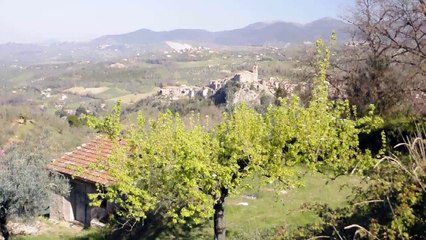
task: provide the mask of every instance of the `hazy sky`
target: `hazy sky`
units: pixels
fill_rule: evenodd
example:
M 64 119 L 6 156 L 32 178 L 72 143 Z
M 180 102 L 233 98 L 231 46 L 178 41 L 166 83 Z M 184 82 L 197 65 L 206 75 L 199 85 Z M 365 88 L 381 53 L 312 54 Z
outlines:
M 33 0 L 0 0 L 0 43 L 9 42 L 35 42 L 52 40 L 69 41 L 83 41 L 92 39 L 102 35 L 130 32 L 142 28 L 146 28 L 154 30 L 167 30 L 179 28 L 196 28 L 214 31 L 238 28 L 259 21 L 274 21 L 279 20 L 303 23 L 309 22 L 322 17 L 338 17 L 344 14 L 348 7 L 355 0 L 148 0 Z

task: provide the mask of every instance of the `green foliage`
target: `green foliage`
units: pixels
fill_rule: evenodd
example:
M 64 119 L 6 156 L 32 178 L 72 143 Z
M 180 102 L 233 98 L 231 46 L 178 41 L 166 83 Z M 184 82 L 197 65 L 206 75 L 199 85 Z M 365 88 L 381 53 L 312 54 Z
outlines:
M 225 174 L 221 177 L 222 181 L 221 185 L 229 191 L 229 194 L 232 194 L 234 190 L 240 186 L 241 180 L 254 175 L 267 176 L 266 180 L 269 182 L 278 179 L 284 183 L 290 184 L 287 177 L 292 176 L 292 172 L 283 165 L 282 159 L 274 154 L 270 140 L 270 134 L 267 123 L 262 115 L 251 109 L 245 105 L 239 105 L 234 110 L 232 115 L 224 117 L 225 121 L 220 124 L 215 134 L 219 142 L 220 146 L 218 160 L 223 169 Z
M 88 110 L 84 107 L 80 105 L 75 111 L 75 114 L 69 115 L 67 116 L 67 120 L 68 124 L 72 127 L 81 127 L 87 125 L 87 122 L 84 116 L 88 115 Z M 62 112 L 64 111 L 63 109 L 57 113 L 61 118 L 64 113 Z
M 356 118 L 356 110 L 350 108 L 348 101 L 328 101 L 328 88 L 326 78 L 326 71 L 329 66 L 330 52 L 320 39 L 317 43 L 317 57 L 319 61 L 311 100 L 308 107 L 301 106 L 298 96 L 286 102 L 282 101 L 279 107 L 271 107 L 266 114 L 267 125 L 270 129 L 273 155 L 285 161 L 286 165 L 292 166 L 300 163 L 304 163 L 316 170 L 337 175 L 355 172 L 361 170 L 369 169 L 374 163 L 373 157 L 368 150 L 363 153 L 359 148 L 359 134 L 381 126 L 384 121 L 374 116 L 374 106 L 370 107 L 369 114 L 361 118 Z
M 49 196 L 52 190 L 59 193 L 66 194 L 68 190 L 66 182 L 61 176 L 49 172 L 46 168 L 47 161 L 49 160 L 46 149 L 43 145 L 46 138 L 46 132 L 36 141 L 28 139 L 21 145 L 13 145 L 7 150 L 5 155 L 0 157 L 0 232 L 7 240 L 8 234 L 6 226 L 9 217 L 14 216 L 29 218 L 36 216 L 39 214 L 45 214 L 49 205 Z
M 214 105 L 213 104 L 210 99 L 206 99 L 202 97 L 195 97 L 197 98 L 189 99 L 184 99 L 173 101 L 168 105 L 162 107 L 161 111 L 169 110 L 174 113 L 177 113 L 182 116 L 186 116 L 192 112 L 198 113 L 202 111 L 202 109 L 206 108 L 212 105 Z
M 360 147 L 364 149 L 368 148 L 372 150 L 373 153 L 377 152 L 384 147 L 386 147 L 387 151 L 397 154 L 401 153 L 405 154 L 408 152 L 403 148 L 399 148 L 395 149 L 394 146 L 400 143 L 405 141 L 407 136 L 414 136 L 417 132 L 418 128 L 426 127 L 426 118 L 409 116 L 393 116 L 392 118 L 388 118 L 384 120 L 384 124 L 378 128 L 374 129 L 368 133 L 361 133 L 359 139 L 360 137 Z M 387 145 L 383 146 L 382 134 L 384 132 L 386 133 L 386 137 L 385 141 Z
M 321 216 L 322 220 L 320 224 L 304 229 L 300 229 L 297 235 L 289 236 L 288 239 L 304 239 L 316 236 L 328 236 L 332 238 L 349 239 L 424 239 L 426 235 L 426 159 L 425 152 L 426 146 L 424 131 L 415 138 L 399 145 L 405 147 L 409 157 L 400 157 L 392 156 L 383 158 L 375 167 L 373 172 L 365 180 L 365 187 L 353 187 L 353 193 L 349 200 L 348 206 L 336 209 L 330 208 L 327 204 L 311 205 L 310 208 Z
M 261 239 L 261 233 L 279 234 L 285 232 L 291 232 L 299 229 L 297 227 L 305 227 L 319 222 L 320 218 L 312 212 L 306 209 L 306 203 L 328 203 L 332 208 L 346 206 L 346 199 L 352 191 L 348 187 L 342 188 L 342 185 L 359 186 L 361 178 L 354 176 L 342 176 L 333 181 L 322 174 L 312 172 L 307 169 L 299 176 L 301 177 L 299 181 L 303 182 L 303 186 L 296 188 L 291 188 L 278 192 L 272 192 L 270 186 L 262 186 L 257 178 L 243 182 L 249 184 L 251 188 L 245 188 L 236 196 L 232 196 L 227 200 L 226 211 L 226 217 L 228 229 L 239 236 L 232 239 Z M 249 206 L 238 206 L 242 202 L 247 202 Z M 249 199 L 248 196 L 253 197 L 257 199 Z M 271 237 L 265 237 L 265 239 L 274 239 Z
M 302 106 L 296 96 L 277 107 L 270 107 L 264 116 L 245 105 L 237 105 L 230 115 L 224 114 L 223 121 L 212 131 L 207 131 L 208 126 L 201 126 L 199 118 L 193 117 L 186 127 L 179 115 L 168 112 L 159 115 L 158 120 L 149 122 L 147 130 L 144 118 L 140 116 L 138 126 L 133 128 L 125 135 L 126 143 L 124 148 L 118 141 L 121 132 L 120 119 L 121 103 L 116 106 L 112 114 L 100 120 L 88 116 L 88 124 L 116 141 L 114 153 L 101 167 L 109 172 L 117 181 L 106 190 L 94 195 L 92 199 L 106 199 L 113 202 L 119 206 L 118 217 L 141 222 L 153 214 L 179 224 L 198 224 L 211 217 L 219 204 L 223 207 L 226 197 L 237 192 L 244 179 L 258 175 L 267 183 L 283 188 L 299 184 L 294 166 L 304 164 L 316 170 L 334 175 L 361 172 L 372 167 L 375 159 L 369 151 L 362 152 L 359 148 L 358 135 L 381 125 L 383 120 L 374 117 L 372 106 L 369 114 L 362 118 L 356 118 L 356 110 L 350 108 L 348 102 L 332 101 L 328 100 L 328 90 L 326 76 L 329 65 L 330 51 L 322 41 L 317 41 L 317 54 L 318 62 L 312 97 L 308 107 Z
M 113 139 L 117 140 L 119 137 L 121 133 L 120 115 L 122 106 L 121 101 L 118 101 L 116 105 L 113 108 L 112 113 L 103 119 L 99 119 L 93 116 L 89 115 L 85 115 L 84 114 L 83 119 L 87 121 L 87 126 L 91 128 L 95 129 L 100 132 L 102 132 L 106 134 L 112 139 Z
M 74 127 L 80 127 L 84 125 L 84 120 L 83 120 L 79 118 L 77 117 L 79 116 L 74 115 L 70 115 L 67 117 L 67 121 L 69 125 L 69 126 Z
M 140 117 L 139 127 L 132 130 L 126 138 L 127 144 L 125 149 L 121 151 L 117 149 L 116 153 L 108 160 L 109 172 L 118 181 L 102 197 L 113 200 L 122 210 L 118 214 L 127 219 L 141 220 L 146 218 L 149 212 L 156 209 L 167 218 L 174 222 L 185 223 L 190 220 L 194 223 L 199 223 L 210 216 L 212 212 L 212 206 L 218 183 L 215 176 L 218 170 L 217 162 L 211 160 L 217 158 L 217 143 L 195 119 L 191 124 L 191 128 L 187 129 L 179 116 L 168 112 L 160 115 L 158 119 L 149 123 L 149 130 L 145 131 L 145 121 Z M 123 194 L 127 197 L 122 198 Z

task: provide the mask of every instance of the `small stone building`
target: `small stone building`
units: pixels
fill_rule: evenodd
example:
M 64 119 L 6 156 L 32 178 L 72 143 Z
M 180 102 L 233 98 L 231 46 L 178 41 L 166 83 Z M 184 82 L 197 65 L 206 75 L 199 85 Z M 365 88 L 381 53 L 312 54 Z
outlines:
M 111 204 L 105 202 L 101 204 L 101 207 L 96 207 L 90 206 L 89 194 L 97 192 L 97 185 L 102 186 L 107 186 L 113 183 L 113 178 L 106 172 L 102 170 L 98 170 L 94 167 L 97 162 L 107 159 L 112 151 L 112 142 L 104 138 L 97 138 L 87 144 L 83 144 L 71 153 L 67 153 L 60 158 L 53 161 L 48 165 L 48 169 L 62 174 L 69 178 L 70 188 L 70 195 L 65 197 L 54 193 L 52 203 L 50 207 L 50 218 L 58 220 L 73 221 L 77 221 L 81 223 L 86 227 L 90 227 L 92 220 L 97 220 L 101 222 L 107 219 L 112 210 Z

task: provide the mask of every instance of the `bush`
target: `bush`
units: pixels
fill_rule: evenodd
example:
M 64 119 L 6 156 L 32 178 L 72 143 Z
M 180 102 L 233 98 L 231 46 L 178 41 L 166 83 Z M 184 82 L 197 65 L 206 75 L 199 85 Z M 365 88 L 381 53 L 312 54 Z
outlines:
M 46 165 L 50 158 L 45 148 L 46 132 L 36 141 L 33 139 L 27 139 L 22 145 L 14 145 L 7 150 L 5 155 L 0 156 L 0 232 L 5 239 L 9 239 L 9 232 L 6 225 L 10 216 L 20 216 L 28 218 L 46 213 L 49 205 L 49 195 L 52 190 L 65 194 L 68 190 L 65 179 L 55 174 L 50 174 L 46 168 Z
M 75 115 L 70 115 L 67 117 L 67 121 L 69 125 L 69 126 L 74 127 L 80 127 L 86 124 L 85 123 L 82 119 L 79 118 Z
M 285 239 L 300 239 L 315 238 L 315 236 L 325 236 L 332 239 L 425 239 L 426 235 L 426 157 L 425 153 L 426 145 L 425 137 L 426 132 L 424 127 L 423 132 L 419 132 L 417 136 L 397 146 L 404 147 L 408 155 L 398 158 L 394 156 L 386 157 L 377 163 L 372 174 L 365 179 L 365 187 L 353 187 L 353 195 L 349 200 L 348 206 L 342 208 L 334 209 L 327 205 L 312 204 L 306 207 L 317 213 L 322 219 L 320 224 L 299 230 L 297 234 L 285 237 Z
M 396 117 L 385 119 L 384 124 L 382 127 L 373 130 L 369 133 L 360 133 L 360 147 L 363 149 L 370 149 L 374 152 L 378 152 L 382 147 L 382 138 L 381 133 L 384 132 L 386 133 L 386 137 L 387 147 L 389 151 L 394 150 L 392 151 L 406 152 L 406 150 L 402 148 L 398 149 L 393 149 L 394 146 L 400 143 L 405 141 L 406 136 L 413 136 L 416 134 L 418 127 L 422 128 L 426 127 L 426 118 L 422 117 L 396 116 Z

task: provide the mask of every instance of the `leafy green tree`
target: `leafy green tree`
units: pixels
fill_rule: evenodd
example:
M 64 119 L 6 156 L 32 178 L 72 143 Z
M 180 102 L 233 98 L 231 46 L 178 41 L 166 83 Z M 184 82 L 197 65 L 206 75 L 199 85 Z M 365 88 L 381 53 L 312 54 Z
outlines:
M 374 117 L 372 112 L 364 118 L 356 119 L 355 110 L 350 108 L 348 102 L 336 102 L 328 100 L 328 86 L 326 80 L 326 74 L 329 67 L 330 52 L 322 41 L 317 42 L 317 73 L 314 83 L 313 97 L 308 107 L 302 107 L 297 97 L 278 107 L 270 107 L 264 116 L 244 105 L 236 106 L 230 115 L 225 114 L 222 122 L 212 131 L 207 131 L 208 127 L 202 126 L 198 119 L 193 119 L 187 127 L 179 116 L 168 112 L 161 114 L 157 120 L 149 122 L 147 127 L 141 116 L 137 127 L 133 128 L 125 135 L 126 144 L 124 148 L 118 141 L 121 135 L 120 116 L 120 103 L 115 107 L 113 113 L 104 119 L 88 118 L 89 125 L 103 132 L 107 132 L 109 137 L 116 141 L 116 148 L 111 158 L 100 165 L 116 179 L 115 184 L 93 196 L 93 199 L 106 199 L 113 202 L 119 207 L 118 214 L 121 218 L 142 221 L 152 213 L 156 213 L 177 224 L 197 224 L 213 216 L 215 239 L 225 239 L 226 231 L 224 219 L 226 197 L 236 193 L 246 178 L 261 177 L 265 183 L 272 184 L 278 188 L 284 188 L 298 183 L 294 166 L 303 164 L 315 169 L 334 175 L 361 172 L 374 164 L 374 159 L 369 151 L 363 152 L 359 149 L 358 134 L 380 124 L 381 120 Z
M 118 215 L 127 219 L 143 220 L 153 211 L 163 215 L 167 219 L 177 224 L 195 224 L 202 223 L 213 215 L 215 224 L 215 235 L 222 240 L 225 236 L 224 215 L 224 205 L 225 199 L 239 188 L 243 179 L 255 174 L 263 173 L 271 178 L 276 177 L 284 177 L 287 171 L 280 167 L 281 163 L 280 159 L 270 159 L 269 155 L 267 127 L 262 115 L 242 104 L 233 112 L 213 133 L 209 132 L 195 118 L 187 128 L 180 117 L 169 112 L 160 115 L 158 119 L 149 123 L 149 128 L 145 131 L 145 121 L 141 117 L 138 128 L 132 129 L 126 137 L 127 144 L 125 149 L 117 149 L 107 163 L 101 163 L 117 181 L 108 191 L 99 193 L 94 199 L 107 199 L 112 201 L 120 207 Z M 115 112 L 103 121 L 88 121 L 100 129 L 113 127 L 118 127 L 119 115 L 119 106 Z M 118 139 L 120 130 L 109 131 L 111 139 Z
M 214 196 L 218 195 L 219 183 L 219 176 L 223 174 L 217 161 L 219 144 L 216 140 L 196 119 L 192 119 L 189 129 L 185 126 L 178 114 L 173 115 L 170 111 L 160 115 L 156 121 L 149 122 L 147 129 L 144 119 L 140 117 L 139 125 L 127 134 L 125 148 L 117 149 L 108 161 L 102 164 L 116 180 L 116 183 L 107 190 L 94 197 L 94 199 L 107 199 L 119 206 L 118 218 L 127 220 L 142 221 L 150 216 L 159 216 L 165 221 L 170 221 L 176 224 L 198 224 L 203 222 L 213 214 Z M 113 114 L 102 121 L 89 120 L 89 123 L 101 130 L 109 132 L 109 136 L 113 139 L 118 139 L 120 135 L 119 117 L 120 113 L 120 105 L 117 105 Z
M 374 116 L 374 106 L 370 106 L 369 114 L 361 118 L 357 118 L 356 108 L 349 105 L 348 101 L 330 101 L 328 94 L 327 70 L 330 66 L 330 51 L 321 40 L 317 41 L 316 68 L 312 97 L 307 108 L 302 105 L 299 98 L 295 96 L 290 100 L 286 101 L 281 100 L 281 105 L 275 108 L 270 108 L 265 117 L 268 123 L 271 135 L 271 143 L 274 147 L 275 155 L 279 156 L 289 165 L 304 163 L 316 170 L 333 175 L 352 173 L 370 168 L 375 162 L 370 151 L 363 152 L 359 147 L 359 133 L 368 133 L 374 128 L 380 127 L 383 123 L 382 119 Z M 383 155 L 383 149 L 378 154 Z

